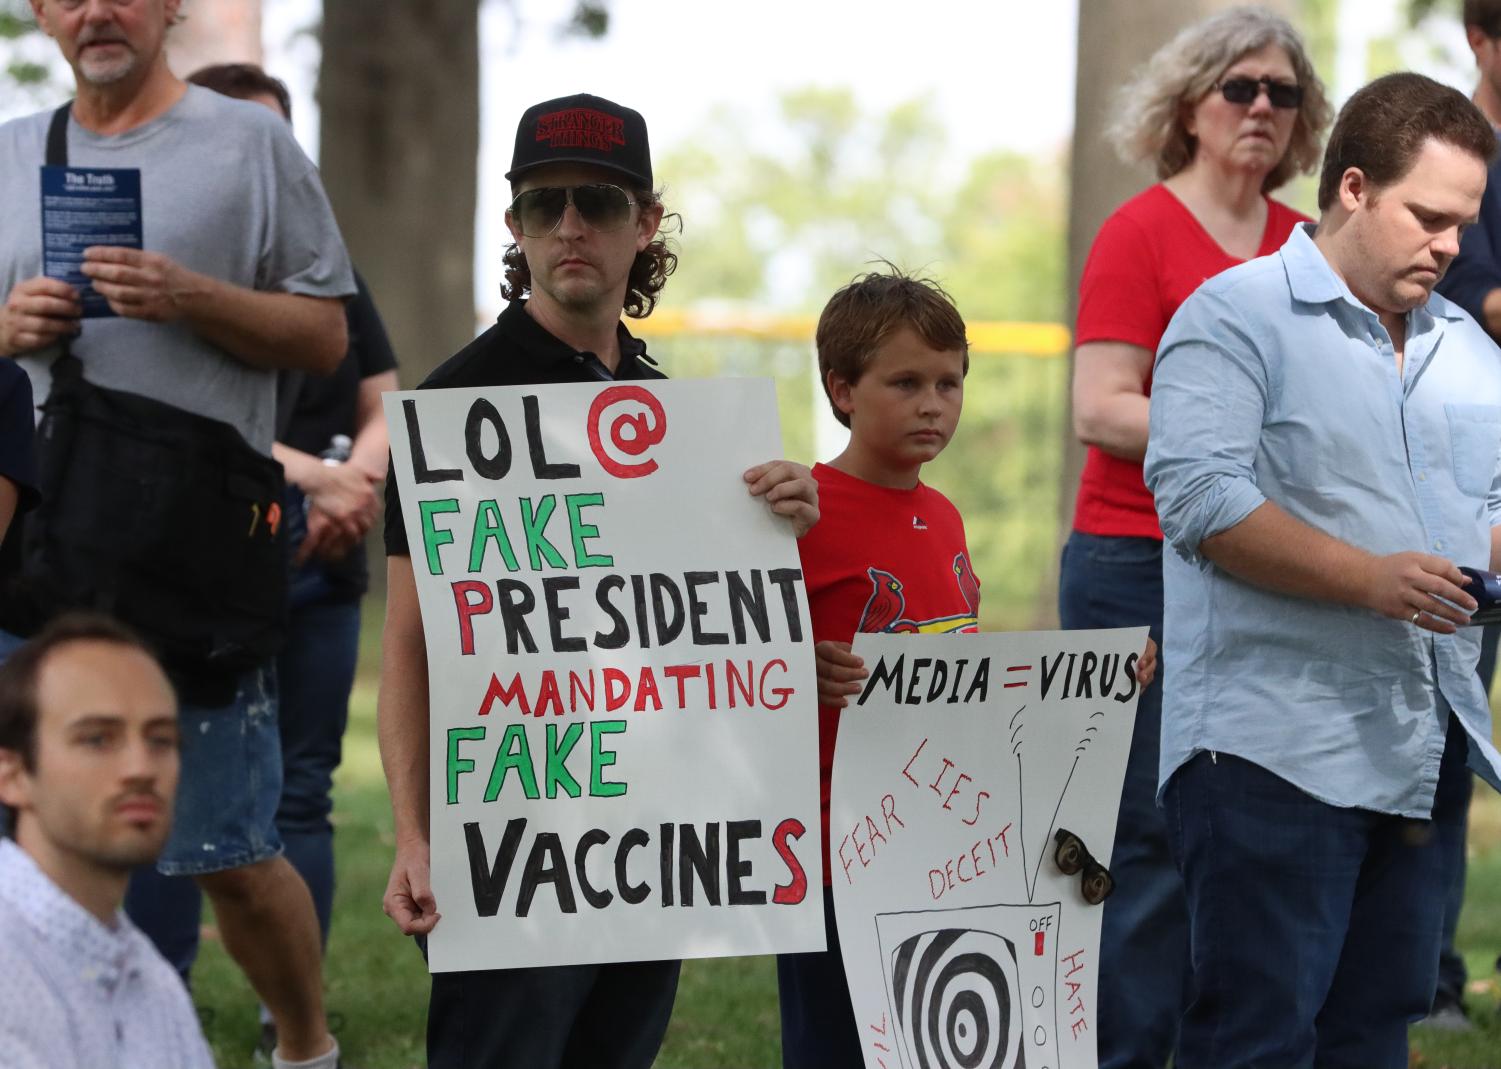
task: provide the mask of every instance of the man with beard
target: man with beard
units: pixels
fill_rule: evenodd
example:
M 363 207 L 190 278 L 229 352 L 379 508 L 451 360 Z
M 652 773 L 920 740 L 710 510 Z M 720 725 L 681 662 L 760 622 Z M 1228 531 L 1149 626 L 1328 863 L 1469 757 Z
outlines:
M 283 121 L 261 107 L 183 83 L 167 67 L 164 44 L 182 0 L 31 0 L 33 14 L 74 71 L 77 96 L 68 110 L 23 117 L 0 127 L 0 342 L 0 357 L 12 357 L 29 374 L 38 402 L 93 396 L 75 383 L 159 415 L 151 427 L 212 440 L 213 450 L 187 448 L 157 464 L 117 459 L 124 451 L 100 448 L 88 464 L 71 448 L 58 485 L 46 484 L 39 518 L 47 552 L 26 554 L 22 579 L 56 579 L 46 568 L 56 541 L 108 530 L 129 552 L 67 585 L 66 597 L 37 598 L 30 616 L 12 615 L 23 599 L 0 597 L 7 633 L 0 636 L 0 657 L 64 605 L 107 607 L 154 644 L 179 693 L 183 757 L 176 824 L 157 865 L 162 874 L 192 876 L 211 898 L 225 946 L 275 1018 L 280 1047 L 272 1063 L 334 1069 L 339 1053 L 323 1014 L 318 926 L 309 890 L 283 855 L 274 819 L 282 782 L 273 667 L 277 591 L 284 589 L 276 466 L 272 461 L 277 369 L 330 372 L 347 350 L 343 302 L 355 289 L 346 252 L 317 174 Z M 114 315 L 83 318 L 79 291 L 45 274 L 38 225 L 41 164 L 62 156 L 70 166 L 139 170 L 143 249 L 105 245 L 83 249 L 82 270 Z M 217 647 L 200 657 L 176 653 L 163 637 L 192 642 L 243 622 L 235 607 L 270 590 L 251 625 L 260 629 L 231 669 Z M 109 427 L 109 438 L 145 450 L 149 440 Z M 253 570 L 232 563 L 249 558 L 248 532 L 258 532 Z M 77 575 L 100 550 L 71 557 Z M 106 469 L 109 462 L 133 465 L 127 480 Z M 187 575 L 208 590 L 178 586 Z M 176 511 L 151 512 L 166 500 Z
M 163 670 L 136 637 L 106 618 L 80 615 L 60 618 L 0 665 L 0 799 L 13 817 L 14 839 L 0 842 L 0 1060 L 9 1069 L 119 1065 L 212 1069 L 213 1063 L 190 1001 L 175 972 L 120 910 L 131 868 L 153 861 L 167 840 L 179 767 L 177 702 Z
M 494 325 L 430 375 L 419 388 L 498 386 L 663 378 L 620 318 L 648 316 L 677 260 L 659 234 L 664 208 L 653 186 L 646 125 L 640 113 L 599 97 L 581 94 L 532 105 L 519 121 L 509 179 L 514 199 L 505 216 L 514 243 L 505 254 L 507 307 Z M 667 1030 L 680 964 L 671 960 L 434 974 L 429 1008 L 427 1053 L 430 1069 L 648 1069 Z M 441 920 L 430 882 L 428 660 L 402 506 L 393 475 L 387 482 L 388 589 L 379 702 L 379 741 L 393 808 L 396 853 L 384 908 L 405 935 L 426 935 Z M 818 519 L 817 487 L 806 467 L 775 460 L 744 472 L 744 486 L 802 534 Z

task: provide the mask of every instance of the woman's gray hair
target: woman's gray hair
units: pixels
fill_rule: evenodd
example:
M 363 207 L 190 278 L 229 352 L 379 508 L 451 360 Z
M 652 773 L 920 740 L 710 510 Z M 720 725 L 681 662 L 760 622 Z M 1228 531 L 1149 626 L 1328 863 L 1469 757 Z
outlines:
M 1242 6 L 1223 11 L 1187 27 L 1154 54 L 1119 92 L 1115 104 L 1115 116 L 1105 134 L 1123 160 L 1129 163 L 1153 162 L 1159 179 L 1166 179 L 1185 169 L 1194 158 L 1198 142 L 1185 130 L 1184 113 L 1210 92 L 1225 70 L 1246 55 L 1275 44 L 1283 49 L 1290 59 L 1303 95 L 1287 151 L 1263 182 L 1264 193 L 1282 186 L 1295 174 L 1312 172 L 1320 162 L 1322 136 L 1333 115 L 1322 83 L 1311 65 L 1302 38 L 1286 19 L 1261 7 Z

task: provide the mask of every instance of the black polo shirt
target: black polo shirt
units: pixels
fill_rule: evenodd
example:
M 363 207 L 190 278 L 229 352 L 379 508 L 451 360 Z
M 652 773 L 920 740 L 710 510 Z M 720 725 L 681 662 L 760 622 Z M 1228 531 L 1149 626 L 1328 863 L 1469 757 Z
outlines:
M 525 312 L 524 300 L 510 303 L 491 327 L 431 373 L 417 389 L 462 388 L 665 378 L 647 355 L 645 343 L 631 336 L 622 323 L 617 329 L 621 357 L 619 365 L 613 376 L 594 353 L 581 352 L 553 336 Z M 385 542 L 387 555 L 411 555 L 393 466 L 386 485 Z
M 396 357 L 372 297 L 362 277 L 355 272 L 356 296 L 344 304 L 350 348 L 336 370 L 327 377 L 284 371 L 278 375 L 277 440 L 290 447 L 316 456 L 329 449 L 334 435 L 347 435 L 352 441 L 359 435 L 358 402 L 362 381 L 397 367 Z M 368 588 L 368 570 L 364 540 L 335 560 L 314 559 L 303 566 L 322 573 L 330 598 L 360 598 Z M 304 508 L 302 492 L 295 489 L 288 497 L 289 505 Z

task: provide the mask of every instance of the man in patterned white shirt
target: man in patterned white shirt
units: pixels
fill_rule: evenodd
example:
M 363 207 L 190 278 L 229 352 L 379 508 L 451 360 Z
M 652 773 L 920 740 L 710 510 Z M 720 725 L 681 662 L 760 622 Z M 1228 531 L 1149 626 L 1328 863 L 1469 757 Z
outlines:
M 120 909 L 132 868 L 155 860 L 168 835 L 179 768 L 177 700 L 159 664 L 132 634 L 108 619 L 89 614 L 60 617 L 0 665 L 0 800 L 10 811 L 15 840 L 0 840 L 0 1065 L 10 1069 L 51 1069 L 63 1066 L 101 1069 L 213 1069 L 213 1062 L 186 990 L 177 975 Z

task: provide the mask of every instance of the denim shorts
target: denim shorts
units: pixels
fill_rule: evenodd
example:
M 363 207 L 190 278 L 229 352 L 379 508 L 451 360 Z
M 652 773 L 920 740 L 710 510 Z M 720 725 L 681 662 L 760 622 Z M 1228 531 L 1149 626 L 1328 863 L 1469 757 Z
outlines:
M 274 820 L 283 785 L 274 664 L 245 673 L 230 704 L 213 708 L 185 705 L 180 707 L 181 765 L 172 832 L 156 867 L 165 875 L 199 875 L 244 867 L 279 855 L 283 848 Z

